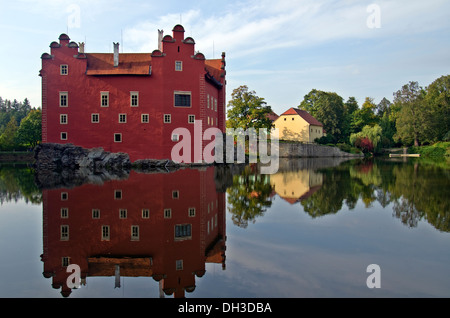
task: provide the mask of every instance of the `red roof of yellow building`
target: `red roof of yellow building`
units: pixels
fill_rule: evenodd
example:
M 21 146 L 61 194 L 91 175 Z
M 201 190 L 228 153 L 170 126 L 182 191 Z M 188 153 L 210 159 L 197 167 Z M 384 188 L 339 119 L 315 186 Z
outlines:
M 307 122 L 311 125 L 319 126 L 323 126 L 323 124 L 321 123 L 315 118 L 306 111 L 295 108 L 290 108 L 290 109 L 286 111 L 282 114 L 279 116 L 288 115 L 298 115 L 300 116 Z

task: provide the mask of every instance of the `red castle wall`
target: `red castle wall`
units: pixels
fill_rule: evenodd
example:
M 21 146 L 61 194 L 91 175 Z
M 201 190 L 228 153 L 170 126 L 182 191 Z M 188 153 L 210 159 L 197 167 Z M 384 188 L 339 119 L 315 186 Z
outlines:
M 188 115 L 194 115 L 196 120 L 201 120 L 203 131 L 210 127 L 216 127 L 225 132 L 225 58 L 207 61 L 202 53 L 195 53 L 195 42 L 191 37 L 184 38 L 184 29 L 180 24 L 173 28 L 173 36 L 167 35 L 162 38 L 162 51 L 156 50 L 151 53 L 119 53 L 119 65 L 113 66 L 113 53 L 85 53 L 75 42 L 71 42 L 68 36 L 63 33 L 59 38 L 59 43 L 55 42 L 50 43 L 51 52 L 42 54 L 42 68 L 40 72 L 42 79 L 42 142 L 62 143 L 70 143 L 87 148 L 102 147 L 107 151 L 128 153 L 132 162 L 138 159 L 170 159 L 172 148 L 176 142 L 172 141 L 172 130 L 181 127 L 188 128 L 194 137 L 194 124 L 188 122 Z M 191 93 L 191 107 L 174 107 L 174 93 L 178 91 Z M 109 107 L 101 107 L 101 92 L 109 92 Z M 139 105 L 135 107 L 130 105 L 130 92 L 138 92 Z M 68 92 L 67 106 L 60 107 L 60 93 Z M 175 61 L 182 61 L 182 71 L 175 70 Z M 60 65 L 67 65 L 67 75 L 61 75 Z M 92 123 L 92 114 L 99 114 L 99 123 Z M 126 114 L 126 123 L 119 123 L 119 114 Z M 171 114 L 171 123 L 164 123 L 164 114 Z M 141 116 L 148 113 L 149 123 L 142 123 Z M 60 115 L 67 115 L 67 123 L 61 123 Z M 114 134 L 121 134 L 121 142 L 115 142 Z M 217 108 L 210 105 L 211 99 L 217 102 Z M 66 139 L 62 139 L 62 132 Z M 192 150 L 194 141 L 192 137 Z

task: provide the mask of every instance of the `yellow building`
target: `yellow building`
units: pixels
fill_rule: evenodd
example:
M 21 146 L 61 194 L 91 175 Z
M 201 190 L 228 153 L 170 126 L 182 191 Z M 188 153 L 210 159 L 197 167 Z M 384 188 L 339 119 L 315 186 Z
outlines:
M 323 175 L 314 171 L 304 169 L 306 170 L 290 171 L 285 171 L 270 175 L 270 182 L 276 193 L 283 199 L 291 204 L 293 204 L 309 197 L 316 191 L 321 188 L 323 181 Z
M 314 142 L 315 139 L 325 136 L 322 123 L 321 123 L 306 111 L 294 108 L 291 108 L 279 116 L 273 123 L 275 129 L 278 129 L 278 132 L 272 131 L 272 137 L 282 140 L 296 141 L 301 142 Z

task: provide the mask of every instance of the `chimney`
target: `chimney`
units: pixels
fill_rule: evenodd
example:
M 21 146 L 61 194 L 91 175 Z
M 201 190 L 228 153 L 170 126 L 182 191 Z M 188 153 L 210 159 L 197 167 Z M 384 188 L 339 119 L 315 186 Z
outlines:
M 113 41 L 114 49 L 114 67 L 117 67 L 119 64 L 119 42 L 115 43 Z
M 79 53 L 84 53 L 84 51 L 85 43 L 83 42 L 79 42 Z
M 159 30 L 158 28 L 158 50 L 162 51 L 162 44 L 163 34 L 163 30 Z

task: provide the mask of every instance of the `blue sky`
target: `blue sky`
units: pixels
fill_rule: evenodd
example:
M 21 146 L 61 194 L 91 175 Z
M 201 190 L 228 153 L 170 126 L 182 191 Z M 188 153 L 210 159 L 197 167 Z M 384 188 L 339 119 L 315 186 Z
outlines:
M 226 52 L 227 70 L 227 95 L 229 100 L 232 90 L 241 85 L 246 85 L 269 104 L 278 113 L 299 105 L 305 95 L 312 89 L 336 92 L 346 100 L 351 96 L 355 96 L 361 106 L 366 97 L 372 97 L 377 104 L 384 96 L 392 101 L 394 92 L 410 81 L 418 81 L 424 88 L 440 76 L 450 74 L 450 0 L 346 0 L 342 1 L 324 0 L 267 0 L 197 1 L 41 0 L 24 0 L 10 1 L 0 0 L 0 94 L 2 98 L 23 100 L 26 96 L 34 106 L 41 106 L 40 79 L 41 54 L 50 51 L 49 44 L 65 32 L 75 42 L 86 42 L 86 52 L 113 52 L 112 42 L 121 42 L 121 52 L 150 52 L 157 48 L 157 29 L 163 29 L 165 34 L 171 34 L 173 26 L 182 23 L 188 36 L 194 37 L 196 48 L 208 58 L 220 58 L 221 52 Z

